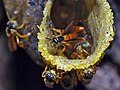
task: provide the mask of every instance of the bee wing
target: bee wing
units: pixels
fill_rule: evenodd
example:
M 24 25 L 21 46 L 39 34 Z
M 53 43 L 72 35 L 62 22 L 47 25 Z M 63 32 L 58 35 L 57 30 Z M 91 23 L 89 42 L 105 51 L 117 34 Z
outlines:
M 64 54 L 69 57 L 70 54 L 71 56 L 71 53 L 75 51 L 76 47 L 77 45 L 78 47 L 78 45 L 83 43 L 83 40 L 75 39 L 76 40 L 68 41 L 67 40 L 67 44 L 70 44 L 66 46 L 66 50 L 65 50 Z
M 78 45 L 83 43 L 85 41 L 82 39 L 74 39 L 66 42 L 70 45 L 67 46 L 71 49 L 74 48 Z
M 73 33 L 82 32 L 80 31 L 84 30 L 84 27 L 82 26 L 76 25 L 76 24 L 73 20 L 65 29 L 63 35 Z
M 63 33 L 63 35 L 68 34 L 73 32 L 73 29 L 72 31 L 73 28 L 72 29 L 73 26 L 73 20 L 65 29 Z
M 10 36 L 8 39 L 8 46 L 11 52 L 16 51 L 17 50 L 17 46 L 15 40 L 14 41 L 14 36 Z

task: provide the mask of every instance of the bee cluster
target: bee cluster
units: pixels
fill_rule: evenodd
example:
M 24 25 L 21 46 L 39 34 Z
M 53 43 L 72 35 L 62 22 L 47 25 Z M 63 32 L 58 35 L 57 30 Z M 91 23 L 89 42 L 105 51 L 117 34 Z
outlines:
M 58 34 L 56 35 L 52 35 L 47 39 L 51 39 L 50 40 L 52 43 L 52 47 L 53 45 L 56 49 L 57 48 L 56 56 L 57 55 L 61 55 L 65 56 L 70 59 L 87 59 L 85 58 L 91 54 L 91 52 L 92 38 L 90 34 L 88 33 L 87 33 L 86 29 L 87 29 L 89 28 L 85 27 L 83 23 L 87 23 L 87 20 L 80 20 L 77 22 L 73 21 L 64 29 L 59 29 L 51 28 L 49 29 L 53 32 Z
M 61 55 L 66 57 L 71 60 L 74 59 L 83 59 L 83 60 L 87 58 L 91 53 L 92 38 L 90 34 L 87 31 L 88 28 L 83 24 L 88 22 L 86 21 L 88 20 L 80 20 L 77 22 L 72 21 L 65 29 L 60 29 L 50 28 L 49 31 L 50 29 L 53 33 L 57 33 L 47 37 L 47 39 L 49 39 L 52 44 L 53 47 L 57 48 L 57 52 L 56 55 Z M 46 67 L 42 74 L 42 77 L 44 77 L 44 79 L 46 86 L 52 88 L 55 82 L 57 85 L 60 81 L 60 83 L 64 88 L 69 89 L 67 88 L 72 88 L 76 86 L 78 81 L 76 80 L 82 81 L 84 83 L 89 83 L 91 80 L 96 71 L 96 67 L 94 66 L 92 66 L 88 68 L 81 70 L 73 70 L 69 72 L 67 72 L 60 70 L 56 69 L 56 67 L 52 68 L 50 66 L 46 66 Z M 70 82 L 67 82 L 68 81 Z
M 88 34 L 87 33 L 85 29 L 86 29 L 82 24 L 82 26 L 75 24 L 77 23 L 73 21 L 65 28 L 67 29 L 62 30 L 60 29 L 50 28 L 50 30 L 57 33 L 57 35 L 52 35 L 51 38 L 49 38 L 53 44 L 54 47 L 58 49 L 57 55 L 63 55 L 70 59 L 74 59 L 76 58 L 81 59 L 85 59 L 89 54 L 90 56 L 91 50 L 90 51 L 91 44 L 92 44 L 90 40 L 92 40 L 90 35 Z M 68 89 L 70 88 L 74 88 L 72 87 L 77 86 L 77 80 L 86 82 L 90 82 L 90 81 L 92 77 L 95 72 L 95 68 L 94 70 L 93 67 L 89 67 L 91 68 L 80 71 L 82 70 L 74 70 L 71 72 L 65 72 L 61 70 L 57 70 L 56 68 L 52 68 L 48 66 L 47 65 L 44 71 L 43 70 L 42 76 L 44 79 L 45 85 L 48 87 L 53 88 L 53 85 L 56 84 L 60 83 L 63 87 Z M 30 33 L 26 33 L 28 34 L 21 35 L 19 31 L 20 30 L 26 25 L 26 23 L 22 23 L 22 25 L 18 25 L 18 24 L 15 20 L 9 19 L 8 24 L 7 22 L 6 34 L 8 38 L 9 43 L 9 47 L 11 51 L 15 51 L 17 48 L 16 44 L 17 45 L 24 49 L 24 44 L 21 40 L 20 42 L 20 38 L 26 39 L 27 38 L 32 34 Z M 83 21 L 81 21 L 80 19 L 80 23 L 83 23 Z
M 44 72 L 43 70 L 42 76 L 44 79 L 45 85 L 50 88 L 53 88 L 54 86 L 54 84 L 56 84 L 60 83 L 62 87 L 64 87 L 66 89 L 70 89 L 76 87 L 77 85 L 78 80 L 83 83 L 86 84 L 90 83 L 91 80 L 93 76 L 96 72 L 96 66 L 91 66 L 88 68 L 81 70 L 73 70 L 69 72 L 65 72 L 61 70 L 57 70 L 56 68 L 51 68 L 48 66 L 46 66 Z
M 37 35 L 34 31 L 38 32 L 37 29 L 41 30 L 38 34 L 39 43 L 38 40 L 34 41 L 34 37 L 32 33 L 28 31 L 25 31 L 28 33 L 22 35 L 23 30 L 26 30 L 24 27 L 27 23 L 21 20 L 20 23 L 22 23 L 20 26 L 19 21 L 12 19 L 9 18 L 9 20 L 7 24 L 6 33 L 9 42 L 8 44 L 11 51 L 15 51 L 17 49 L 17 45 L 23 49 L 26 45 L 22 39 L 27 39 L 32 34 L 32 38 L 30 38 L 32 42 L 29 44 L 34 44 L 34 42 L 38 42 L 38 46 L 35 45 L 35 50 L 40 52 L 37 54 L 40 58 L 40 53 L 44 59 L 41 59 L 36 61 L 37 63 L 43 61 L 46 66 L 44 72 L 43 70 L 42 76 L 44 79 L 45 85 L 48 87 L 53 88 L 53 85 L 56 84 L 60 83 L 65 89 L 71 89 L 76 86 L 77 86 L 77 80 L 81 81 L 86 84 L 90 82 L 93 76 L 96 72 L 96 63 L 100 62 L 100 58 L 106 49 L 109 45 L 109 42 L 113 40 L 114 33 L 112 27 L 113 23 L 113 19 L 112 14 L 110 9 L 105 7 L 109 7 L 109 4 L 103 5 L 106 1 L 104 0 L 96 0 L 97 4 L 98 5 L 94 5 L 94 1 L 82 1 L 82 0 L 78 3 L 80 5 L 79 12 L 80 10 L 80 15 L 78 14 L 79 19 L 75 20 L 71 19 L 69 20 L 74 20 L 64 29 L 57 29 L 51 26 L 50 25 L 51 18 L 50 17 L 51 8 L 53 4 L 54 0 L 42 0 L 46 2 L 43 4 L 39 3 L 33 11 L 31 10 L 30 5 L 33 9 L 33 5 L 36 5 L 35 1 L 29 2 L 29 5 L 25 5 L 28 7 L 28 11 L 32 12 L 33 16 L 28 12 L 26 13 L 29 13 L 29 17 L 30 29 L 35 35 L 35 40 Z M 89 16 L 82 15 L 82 11 L 81 10 L 86 13 L 88 12 L 90 14 Z M 37 6 L 43 5 L 42 8 L 44 5 L 45 4 L 44 10 Z M 32 26 L 35 26 L 40 25 L 38 28 L 32 29 Z M 78 20 L 81 18 L 87 18 L 87 20 Z M 81 5 L 85 6 L 89 6 L 84 9 L 83 9 Z M 62 13 L 61 17 L 68 14 Z M 39 10 L 42 14 L 37 15 Z M 70 19 L 66 15 L 67 19 L 63 19 L 65 20 Z M 107 17 L 104 20 L 103 19 L 102 21 L 103 17 Z M 61 20 L 62 19 L 58 19 L 57 22 Z M 37 58 L 35 54 L 34 53 L 34 57 Z M 108 14 L 102 14 L 106 12 Z M 33 52 L 33 48 L 30 52 Z M 14 13 L 17 14 L 16 10 Z M 81 16 L 85 16 L 86 17 L 79 17 Z M 71 1 L 67 0 L 69 4 L 69 2 Z M 85 4 L 80 3 L 85 2 Z M 74 5 L 72 6 L 76 6 L 78 5 Z M 95 10 L 94 8 L 93 6 L 95 6 Z M 58 12 L 60 12 L 59 9 Z M 75 9 L 74 12 L 76 12 Z M 30 42 L 29 39 L 28 42 Z M 105 10 L 103 9 L 106 8 Z M 69 17 L 69 12 L 68 15 Z M 53 17 L 54 19 L 54 14 Z M 38 17 L 36 18 L 33 17 Z M 40 19 L 37 18 L 42 18 Z

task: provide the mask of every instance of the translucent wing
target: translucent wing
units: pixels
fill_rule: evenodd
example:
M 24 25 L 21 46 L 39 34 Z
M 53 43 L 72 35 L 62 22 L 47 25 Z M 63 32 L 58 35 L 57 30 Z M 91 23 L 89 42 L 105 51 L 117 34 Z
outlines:
M 74 39 L 76 40 L 68 41 L 67 42 L 69 45 L 66 46 L 66 49 L 64 53 L 68 58 L 70 54 L 74 51 L 75 51 L 77 45 L 81 44 L 85 41 L 78 39 Z
M 80 32 L 84 30 L 84 26 L 83 25 L 81 26 L 76 24 L 76 22 L 72 21 L 65 29 L 63 35 L 67 34 Z

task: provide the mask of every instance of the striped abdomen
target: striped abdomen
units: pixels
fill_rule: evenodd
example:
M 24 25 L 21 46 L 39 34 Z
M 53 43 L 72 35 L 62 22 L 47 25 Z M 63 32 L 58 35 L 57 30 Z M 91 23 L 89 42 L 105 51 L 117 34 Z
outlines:
M 78 35 L 76 33 L 72 33 L 72 34 L 63 35 L 65 41 L 77 38 Z

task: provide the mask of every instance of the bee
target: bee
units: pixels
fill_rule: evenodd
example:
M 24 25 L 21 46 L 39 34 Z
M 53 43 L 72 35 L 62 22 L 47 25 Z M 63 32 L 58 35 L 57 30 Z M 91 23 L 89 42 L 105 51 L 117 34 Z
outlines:
M 73 42 L 71 43 L 72 46 L 72 43 L 73 43 L 74 46 L 71 47 L 69 46 L 69 47 L 68 46 L 64 53 L 69 59 L 75 59 L 76 58 L 76 59 L 85 59 L 87 56 L 90 55 L 90 49 L 89 48 L 91 47 L 91 44 L 85 39 L 84 40 L 81 40 L 81 41 L 79 40 L 79 41 L 74 41 L 74 43 Z M 75 44 L 75 45 L 74 44 Z
M 11 52 L 12 51 L 16 51 L 17 49 L 17 45 L 22 48 L 24 48 L 24 44 L 20 41 L 20 38 L 28 38 L 31 34 L 32 33 L 28 33 L 24 35 L 20 35 L 22 34 L 18 33 L 18 30 L 20 30 L 24 27 L 26 23 L 21 23 L 23 24 L 19 26 L 15 20 L 9 19 L 8 23 L 7 21 L 7 26 L 5 32 L 6 30 L 6 35 L 8 38 L 8 46 Z
M 48 68 L 48 66 L 46 66 L 44 72 L 43 70 L 42 76 L 44 79 L 45 85 L 48 87 L 53 88 L 54 83 L 58 84 L 59 80 L 62 79 L 62 72 L 60 71 L 56 72 L 55 69 L 53 69 L 49 70 L 51 69 L 47 70 Z
M 75 58 L 76 57 L 81 59 L 85 59 L 89 54 L 90 56 L 90 49 L 88 52 L 88 48 L 92 47 L 91 46 L 91 45 L 87 40 L 82 43 L 75 46 L 75 50 L 74 51 L 70 56 L 70 58 Z M 86 51 L 86 49 L 87 49 L 87 50 Z
M 82 40 L 84 39 L 81 37 L 79 37 L 79 32 L 83 31 L 85 28 L 82 26 L 74 25 L 74 24 L 73 20 L 66 28 L 62 30 L 63 29 L 60 29 L 50 28 L 50 30 L 54 31 L 60 35 L 52 35 L 52 39 L 51 39 L 55 46 L 62 46 L 63 47 L 61 51 L 59 52 L 62 53 L 66 50 L 66 46 L 67 46 L 71 45 L 69 44 L 73 42 L 73 44 L 75 39 L 80 39 L 77 41 Z
M 92 66 L 87 69 L 81 70 L 77 70 L 77 76 L 79 81 L 83 81 L 83 83 L 87 84 L 88 82 L 89 84 L 93 76 L 96 72 L 96 66 Z

